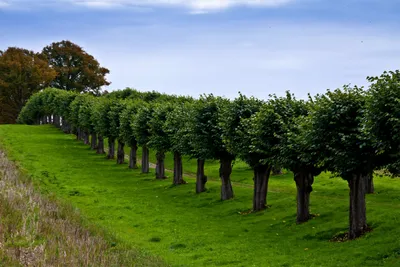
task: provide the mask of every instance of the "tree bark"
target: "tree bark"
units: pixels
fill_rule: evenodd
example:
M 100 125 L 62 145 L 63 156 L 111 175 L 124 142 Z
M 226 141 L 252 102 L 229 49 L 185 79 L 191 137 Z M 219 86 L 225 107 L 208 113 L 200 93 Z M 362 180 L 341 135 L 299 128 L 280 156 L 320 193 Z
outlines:
M 108 146 L 109 144 L 109 149 L 107 157 L 109 159 L 114 159 L 115 157 L 115 139 L 111 138 L 109 138 L 108 142 L 109 140 Z
M 117 159 L 117 164 L 122 164 L 124 163 L 125 155 L 124 150 L 124 146 L 125 144 L 119 140 L 118 141 Z
M 95 152 L 98 154 L 105 154 L 104 145 L 104 141 L 103 136 L 99 134 L 98 137 L 97 151 Z
M 298 171 L 300 172 L 295 172 L 294 177 L 295 183 L 296 181 L 297 193 L 297 224 L 302 223 L 308 221 L 310 218 L 309 204 L 310 194 L 313 190 L 312 185 L 314 181 L 314 177 L 313 173 L 306 171 Z
M 197 166 L 196 185 L 196 193 L 200 193 L 206 191 L 205 185 L 207 181 L 207 176 L 205 176 L 204 171 L 205 160 L 203 159 L 198 159 L 197 162 Z
M 142 148 L 142 166 L 141 164 L 142 173 L 149 173 L 149 150 L 145 144 Z
M 354 174 L 352 179 L 348 180 L 348 184 L 350 189 L 350 197 L 349 220 L 350 223 L 349 228 L 349 239 L 354 239 L 361 236 L 367 229 L 366 216 L 366 204 L 365 199 L 366 179 L 364 175 L 360 174 Z
M 90 135 L 88 131 L 84 131 L 84 144 L 86 145 L 90 145 Z
M 133 144 L 135 145 L 132 145 L 130 150 L 129 167 L 131 169 L 135 169 L 139 168 L 137 166 L 137 144 Z
M 91 148 L 92 150 L 96 150 L 97 148 L 97 135 L 96 133 L 92 133 L 91 136 Z
M 253 211 L 260 211 L 265 209 L 266 208 L 267 200 L 267 195 L 269 178 L 271 170 L 271 167 L 268 165 L 259 165 L 253 168 L 254 174 L 254 185 L 253 206 Z
M 232 159 L 220 159 L 220 166 L 219 173 L 222 184 L 221 187 L 221 200 L 228 200 L 234 197 L 233 191 L 231 183 L 230 177 L 232 170 Z
M 373 194 L 374 192 L 374 188 L 373 173 L 369 173 L 371 174 L 367 175 L 366 180 L 367 178 L 366 185 L 366 193 L 369 194 Z
M 175 185 L 186 184 L 186 181 L 184 181 L 183 176 L 182 155 L 178 152 L 174 152 L 174 175 L 173 184 Z
M 161 151 L 157 151 L 156 156 L 156 161 L 157 159 L 156 166 L 156 178 L 159 179 L 164 179 L 166 178 L 165 173 L 165 167 L 164 163 L 165 157 L 165 153 Z

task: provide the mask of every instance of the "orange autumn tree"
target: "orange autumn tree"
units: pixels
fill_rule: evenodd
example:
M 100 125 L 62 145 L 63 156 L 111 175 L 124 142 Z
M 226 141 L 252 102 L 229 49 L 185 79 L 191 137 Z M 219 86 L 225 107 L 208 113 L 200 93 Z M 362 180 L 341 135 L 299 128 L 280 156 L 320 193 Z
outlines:
M 48 66 L 47 60 L 40 54 L 25 49 L 14 47 L 10 47 L 5 51 L 0 51 L 0 124 L 9 123 L 15 123 L 18 115 L 24 105 L 31 95 L 50 85 L 50 83 L 56 76 L 56 72 Z
M 92 93 L 99 96 L 101 87 L 110 84 L 105 77 L 109 72 L 109 70 L 100 66 L 99 62 L 91 55 L 86 52 L 79 46 L 67 40 L 62 41 L 53 43 L 43 49 L 42 54 L 47 57 L 48 63 L 57 73 L 56 78 L 52 81 L 51 86 L 57 88 L 69 91 L 84 92 Z

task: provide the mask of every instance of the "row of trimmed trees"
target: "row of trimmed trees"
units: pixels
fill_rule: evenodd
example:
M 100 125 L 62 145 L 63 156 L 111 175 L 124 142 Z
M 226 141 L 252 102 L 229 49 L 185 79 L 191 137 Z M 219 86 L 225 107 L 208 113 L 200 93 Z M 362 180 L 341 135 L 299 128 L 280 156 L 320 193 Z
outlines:
M 347 180 L 350 190 L 349 225 L 349 238 L 353 239 L 362 235 L 367 229 L 365 194 L 373 192 L 373 170 L 385 167 L 396 173 L 399 160 L 398 150 L 400 146 L 400 101 L 400 72 L 386 72 L 379 77 L 367 77 L 371 83 L 369 90 L 348 86 L 316 96 L 305 101 L 297 99 L 288 92 L 285 97 L 272 96 L 266 101 L 240 95 L 232 101 L 211 95 L 203 95 L 197 100 L 186 97 L 178 97 L 154 94 L 146 99 L 145 94 L 132 90 L 125 90 L 99 97 L 54 89 L 46 89 L 32 96 L 19 115 L 19 122 L 29 124 L 52 123 L 66 132 L 75 134 L 98 153 L 104 153 L 104 138 L 108 139 L 108 159 L 115 158 L 115 143 L 117 142 L 117 164 L 124 163 L 124 147 L 130 147 L 129 168 L 137 168 L 137 148 L 142 147 L 141 172 L 149 173 L 149 149 L 156 151 L 156 179 L 165 179 L 164 154 L 171 151 L 174 156 L 174 166 L 173 185 L 185 184 L 182 173 L 182 155 L 197 159 L 196 193 L 204 192 L 207 179 L 204 170 L 205 160 L 220 160 L 221 199 L 226 200 L 234 197 L 230 176 L 234 160 L 239 159 L 247 163 L 254 171 L 253 211 L 266 209 L 269 176 L 274 165 L 281 166 L 293 172 L 297 190 L 297 222 L 302 223 L 310 219 L 309 203 L 314 177 L 323 171 L 329 171 Z

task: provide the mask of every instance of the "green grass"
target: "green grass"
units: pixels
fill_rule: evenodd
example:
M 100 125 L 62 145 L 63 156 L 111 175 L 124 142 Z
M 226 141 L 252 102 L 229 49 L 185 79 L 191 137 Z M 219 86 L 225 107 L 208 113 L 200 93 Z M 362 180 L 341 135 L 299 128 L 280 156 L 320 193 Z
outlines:
M 97 155 L 71 135 L 66 135 L 51 126 L 35 126 L 5 125 L 0 127 L 0 141 L 7 151 L 10 158 L 18 162 L 21 168 L 28 173 L 43 193 L 51 193 L 77 207 L 88 220 L 116 236 L 118 240 L 159 256 L 172 266 L 400 266 L 400 212 L 400 180 L 381 177 L 375 179 L 376 194 L 367 196 L 367 219 L 374 230 L 356 241 L 337 243 L 328 241 L 335 235 L 346 231 L 348 222 L 348 188 L 346 182 L 338 178 L 331 179 L 329 174 L 323 174 L 315 179 L 314 191 L 311 196 L 311 211 L 318 216 L 303 225 L 296 225 L 296 191 L 291 174 L 271 177 L 268 198 L 269 209 L 263 212 L 246 214 L 252 205 L 251 171 L 241 163 L 235 165 L 232 175 L 233 180 L 240 183 L 234 184 L 235 199 L 224 202 L 219 201 L 219 181 L 211 181 L 207 184 L 208 192 L 198 195 L 194 193 L 194 179 L 187 177 L 188 184 L 176 187 L 171 186 L 171 179 L 160 181 L 154 179 L 154 173 L 140 175 L 140 170 L 129 170 L 126 165 L 116 165 L 114 160 L 105 160 L 103 155 Z M 213 162 L 206 169 L 208 177 L 218 178 L 218 164 Z M 185 161 L 185 171 L 195 172 L 194 161 Z M 171 157 L 167 156 L 167 167 L 171 167 Z

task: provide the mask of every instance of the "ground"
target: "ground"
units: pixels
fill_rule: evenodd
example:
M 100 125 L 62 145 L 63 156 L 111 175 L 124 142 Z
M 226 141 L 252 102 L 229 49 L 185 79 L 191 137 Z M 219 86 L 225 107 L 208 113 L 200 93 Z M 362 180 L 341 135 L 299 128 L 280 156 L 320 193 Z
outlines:
M 2 125 L 0 129 L 0 143 L 10 159 L 16 161 L 19 168 L 31 178 L 35 186 L 43 195 L 53 195 L 58 199 L 76 207 L 84 218 L 116 238 L 114 246 L 122 244 L 137 248 L 146 255 L 157 255 L 165 262 L 173 266 L 400 266 L 400 212 L 400 180 L 386 177 L 375 177 L 376 194 L 367 196 L 367 220 L 373 230 L 358 240 L 345 242 L 330 242 L 334 236 L 346 232 L 348 224 L 348 184 L 339 178 L 331 178 L 330 174 L 324 173 L 315 179 L 314 190 L 311 195 L 311 212 L 317 216 L 303 225 L 296 225 L 296 191 L 292 173 L 271 177 L 268 196 L 268 210 L 256 213 L 248 213 L 252 206 L 252 172 L 243 162 L 236 162 L 232 175 L 235 199 L 223 202 L 219 200 L 218 162 L 207 162 L 206 173 L 209 177 L 208 192 L 195 195 L 195 180 L 191 175 L 184 177 L 188 184 L 172 187 L 172 174 L 168 174 L 169 178 L 161 181 L 155 179 L 154 170 L 149 174 L 140 174 L 140 170 L 129 170 L 126 165 L 116 165 L 115 160 L 106 160 L 104 155 L 98 155 L 83 143 L 51 126 Z M 195 172 L 195 160 L 185 159 L 183 163 L 185 173 Z M 172 168 L 172 156 L 167 154 L 166 167 Z

